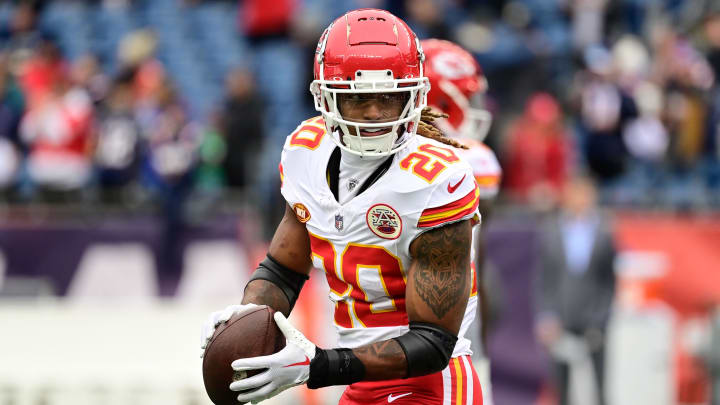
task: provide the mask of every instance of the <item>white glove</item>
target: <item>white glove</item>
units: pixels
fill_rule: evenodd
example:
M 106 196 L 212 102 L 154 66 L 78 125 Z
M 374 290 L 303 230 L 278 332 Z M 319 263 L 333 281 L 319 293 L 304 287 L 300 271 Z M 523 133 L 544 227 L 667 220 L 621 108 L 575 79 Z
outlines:
M 302 333 L 292 326 L 282 313 L 276 311 L 273 318 L 286 339 L 286 346 L 280 351 L 271 355 L 236 360 L 231 364 L 233 369 L 237 371 L 244 371 L 258 369 L 269 369 L 262 373 L 233 382 L 229 388 L 233 391 L 254 390 L 239 394 L 237 399 L 242 402 L 251 402 L 255 404 L 272 397 L 288 388 L 305 383 L 309 377 L 311 360 L 315 357 L 316 346 L 305 337 Z
M 222 310 L 211 313 L 209 317 L 202 326 L 201 333 L 201 353 L 200 357 L 203 358 L 205 350 L 217 327 L 221 324 L 228 321 L 234 314 L 248 312 L 260 306 L 252 303 L 248 304 L 230 305 Z

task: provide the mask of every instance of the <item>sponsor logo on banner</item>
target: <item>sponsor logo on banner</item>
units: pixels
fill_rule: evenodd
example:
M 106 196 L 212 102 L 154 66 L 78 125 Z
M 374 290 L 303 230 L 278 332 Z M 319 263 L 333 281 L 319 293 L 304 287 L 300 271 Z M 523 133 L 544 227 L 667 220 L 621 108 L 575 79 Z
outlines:
M 297 203 L 293 205 L 293 211 L 294 211 L 297 218 L 301 223 L 305 223 L 310 220 L 311 216 L 310 213 L 306 207 L 301 203 Z
M 385 204 L 375 204 L 367 211 L 366 218 L 367 225 L 374 234 L 385 239 L 396 239 L 400 236 L 402 229 L 402 221 L 399 214 L 391 207 Z

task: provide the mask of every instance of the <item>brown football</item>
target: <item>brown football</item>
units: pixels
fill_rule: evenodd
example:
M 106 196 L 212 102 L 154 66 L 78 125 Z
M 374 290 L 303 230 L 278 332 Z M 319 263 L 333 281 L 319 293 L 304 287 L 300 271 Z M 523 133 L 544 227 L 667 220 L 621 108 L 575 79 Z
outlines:
M 265 370 L 235 373 L 230 364 L 236 359 L 267 355 L 277 352 L 285 346 L 285 338 L 273 319 L 274 310 L 266 306 L 261 306 L 248 312 L 234 315 L 225 323 L 218 326 L 213 335 L 205 351 L 202 368 L 204 384 L 208 395 L 215 405 L 238 405 L 237 396 L 239 392 L 230 391 L 229 386 L 235 380 L 254 375 Z

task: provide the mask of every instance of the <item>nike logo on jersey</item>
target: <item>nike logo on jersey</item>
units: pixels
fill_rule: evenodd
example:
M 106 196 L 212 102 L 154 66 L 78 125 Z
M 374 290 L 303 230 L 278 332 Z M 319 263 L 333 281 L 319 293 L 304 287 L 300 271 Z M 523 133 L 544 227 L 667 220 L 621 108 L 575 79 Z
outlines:
M 306 355 L 304 361 L 287 365 L 282 368 L 284 368 L 296 366 L 310 365 L 310 360 L 308 356 Z
M 452 187 L 449 183 L 447 189 L 449 193 L 454 193 L 458 187 L 462 184 L 466 176 L 466 173 L 461 180 L 453 186 Z
M 388 403 L 391 403 L 398 399 L 402 398 L 403 397 L 408 396 L 412 394 L 412 392 L 410 392 L 408 393 L 400 394 L 396 396 L 393 396 L 393 394 L 390 394 L 387 399 Z

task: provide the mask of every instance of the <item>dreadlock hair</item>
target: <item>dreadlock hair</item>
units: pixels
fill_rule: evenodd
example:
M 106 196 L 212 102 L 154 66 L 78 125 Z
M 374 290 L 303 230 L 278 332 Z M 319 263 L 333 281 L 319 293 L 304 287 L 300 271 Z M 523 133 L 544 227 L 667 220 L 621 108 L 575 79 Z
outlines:
M 470 149 L 465 145 L 460 143 L 444 135 L 436 126 L 432 124 L 436 118 L 448 118 L 447 114 L 442 112 L 436 111 L 429 107 L 425 107 L 422 111 L 419 123 L 418 124 L 417 134 L 437 141 L 447 145 L 462 149 Z

